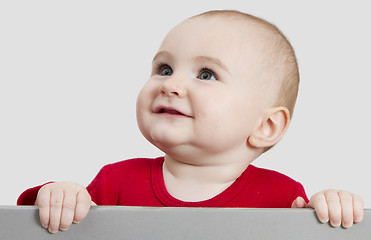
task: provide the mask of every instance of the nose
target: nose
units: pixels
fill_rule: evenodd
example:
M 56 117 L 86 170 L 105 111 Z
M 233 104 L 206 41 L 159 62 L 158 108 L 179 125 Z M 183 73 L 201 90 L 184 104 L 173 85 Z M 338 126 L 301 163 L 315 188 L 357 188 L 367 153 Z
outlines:
M 160 93 L 165 96 L 171 97 L 172 96 L 180 97 L 181 98 L 186 96 L 187 94 L 187 92 L 183 81 L 173 75 L 174 76 L 169 77 L 165 80 L 162 83 L 160 87 Z

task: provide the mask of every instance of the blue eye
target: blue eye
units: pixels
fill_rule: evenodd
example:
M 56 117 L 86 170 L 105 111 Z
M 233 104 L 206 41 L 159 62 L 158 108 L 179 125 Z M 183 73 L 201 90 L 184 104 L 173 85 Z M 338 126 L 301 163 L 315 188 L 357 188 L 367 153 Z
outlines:
M 161 65 L 160 71 L 160 75 L 165 76 L 171 76 L 173 73 L 173 71 L 171 67 L 167 65 L 163 65 L 162 67 Z
M 207 69 L 205 69 L 201 71 L 198 77 L 199 79 L 204 80 L 216 80 L 216 77 L 215 77 L 213 72 Z

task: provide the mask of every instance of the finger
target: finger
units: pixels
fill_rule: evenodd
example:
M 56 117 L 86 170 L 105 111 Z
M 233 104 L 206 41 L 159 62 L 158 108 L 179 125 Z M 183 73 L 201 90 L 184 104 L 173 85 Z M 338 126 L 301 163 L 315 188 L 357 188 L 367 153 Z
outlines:
M 342 215 L 341 216 L 342 226 L 345 228 L 350 228 L 353 224 L 353 202 L 352 195 L 348 192 L 339 192 L 338 194 L 340 199 L 341 209 Z
M 64 198 L 62 206 L 62 211 L 60 221 L 59 229 L 62 230 L 67 230 L 73 222 L 75 209 L 76 203 L 76 195 L 75 193 L 71 193 L 64 191 Z
M 354 222 L 357 223 L 361 222 L 363 220 L 364 214 L 364 203 L 363 198 L 358 195 L 354 194 L 353 197 L 353 210 Z
M 327 202 L 324 194 L 323 193 L 317 194 L 313 197 L 311 199 L 308 205 L 315 209 L 317 216 L 320 221 L 320 222 L 325 223 L 329 221 L 329 210 L 327 204 Z
M 55 233 L 58 231 L 60 223 L 61 214 L 63 199 L 63 191 L 61 190 L 56 190 L 51 193 L 50 204 L 50 213 L 49 228 L 49 232 L 54 233 Z
M 42 188 L 38 193 L 36 201 L 36 205 L 38 206 L 39 210 L 39 215 L 41 224 L 44 228 L 48 228 L 49 224 L 50 203 L 50 189 L 48 188 Z
M 76 206 L 75 210 L 75 214 L 73 222 L 76 223 L 78 223 L 82 221 L 87 215 L 91 205 L 91 199 L 90 195 L 86 189 L 84 188 L 82 189 L 81 189 L 77 195 Z
M 340 201 L 338 193 L 335 191 L 330 191 L 325 193 L 326 200 L 328 207 L 328 213 L 331 225 L 334 227 L 339 227 L 341 224 L 341 214 L 342 214 Z
M 302 197 L 297 197 L 292 204 L 292 206 L 290 207 L 295 208 L 304 208 L 308 207 L 308 206 L 305 201 Z

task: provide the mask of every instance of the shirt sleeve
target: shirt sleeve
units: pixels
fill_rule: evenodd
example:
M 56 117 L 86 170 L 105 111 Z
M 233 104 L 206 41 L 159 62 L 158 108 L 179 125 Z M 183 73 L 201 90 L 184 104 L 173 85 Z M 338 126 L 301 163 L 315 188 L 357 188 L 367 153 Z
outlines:
M 289 207 L 291 207 L 292 204 L 297 197 L 302 197 L 308 205 L 309 201 L 309 200 L 305 192 L 304 188 L 302 184 L 298 182 L 295 183 L 297 183 L 297 187 L 296 191 L 292 196 L 291 198 Z
M 116 175 L 115 169 L 110 166 L 111 165 L 107 165 L 102 168 L 92 182 L 88 185 L 87 189 L 90 195 L 91 195 L 92 201 L 98 205 L 118 205 L 118 201 L 119 199 L 118 195 L 117 184 L 115 183 Z
M 88 191 L 91 196 L 93 202 L 94 202 L 98 205 L 117 205 L 118 198 L 116 189 L 117 184 L 114 183 L 117 175 L 116 171 L 110 165 L 106 165 L 108 166 L 103 167 L 87 188 Z M 18 197 L 17 201 L 17 205 L 35 205 L 37 195 L 40 189 L 45 185 L 54 182 L 49 182 L 42 185 L 33 187 L 26 190 Z
M 35 205 L 36 200 L 38 192 L 43 186 L 47 184 L 51 183 L 53 182 L 49 182 L 42 185 L 31 188 L 30 188 L 26 190 L 18 197 L 17 201 L 17 205 Z

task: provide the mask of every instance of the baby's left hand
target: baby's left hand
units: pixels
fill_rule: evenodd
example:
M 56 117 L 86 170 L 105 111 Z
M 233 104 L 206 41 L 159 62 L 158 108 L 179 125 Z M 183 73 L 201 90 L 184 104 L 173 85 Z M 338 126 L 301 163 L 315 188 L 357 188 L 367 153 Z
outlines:
M 330 221 L 330 224 L 334 227 L 338 227 L 341 225 L 345 228 L 350 228 L 354 223 L 358 223 L 363 220 L 364 208 L 363 198 L 358 195 L 350 193 L 345 191 L 331 190 L 326 190 L 321 192 L 317 193 L 311 197 L 309 204 L 306 204 L 303 198 L 299 197 L 292 203 L 292 208 L 304 208 L 308 207 L 315 209 L 315 210 L 320 221 L 323 223 Z

